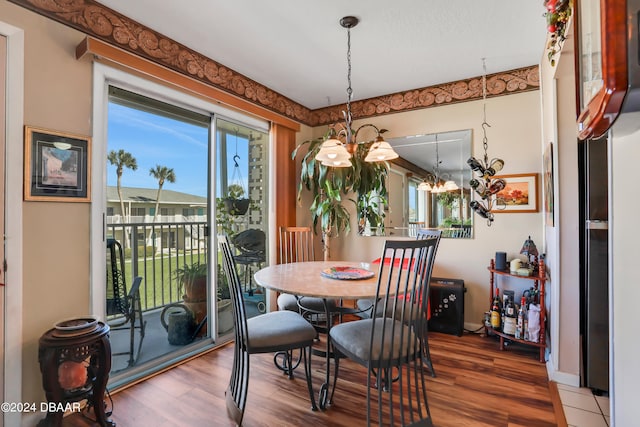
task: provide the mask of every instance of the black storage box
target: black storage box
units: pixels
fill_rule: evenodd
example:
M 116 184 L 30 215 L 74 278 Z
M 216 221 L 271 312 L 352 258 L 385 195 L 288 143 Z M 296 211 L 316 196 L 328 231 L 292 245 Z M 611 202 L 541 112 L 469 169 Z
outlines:
M 462 336 L 464 328 L 464 294 L 467 290 L 464 286 L 464 281 L 460 279 L 456 279 L 432 277 L 430 285 L 430 303 L 431 317 L 428 324 L 429 331 L 440 332 L 460 336 Z

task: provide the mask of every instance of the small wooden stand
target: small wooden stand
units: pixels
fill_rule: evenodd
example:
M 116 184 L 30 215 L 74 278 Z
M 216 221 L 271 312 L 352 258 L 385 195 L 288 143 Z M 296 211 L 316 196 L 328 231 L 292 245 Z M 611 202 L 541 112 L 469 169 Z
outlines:
M 98 424 L 102 427 L 115 427 L 115 423 L 106 418 L 104 403 L 104 395 L 111 367 L 111 350 L 109 338 L 109 326 L 99 321 L 96 326 L 85 333 L 66 334 L 54 328 L 46 332 L 39 340 L 39 357 L 40 368 L 43 378 L 43 385 L 48 402 L 55 407 L 60 407 L 72 402 L 78 402 L 86 398 L 92 406 Z M 59 371 L 61 364 L 70 363 L 86 364 L 86 379 L 83 385 L 71 390 L 66 389 L 60 384 Z M 38 427 L 61 426 L 64 411 L 60 410 L 47 411 L 46 417 L 38 423 Z
M 485 331 L 488 335 L 490 332 L 500 337 L 500 350 L 504 350 L 504 343 L 505 339 L 522 344 L 530 346 L 534 346 L 539 348 L 539 358 L 540 362 L 545 362 L 546 335 L 545 330 L 546 317 L 545 302 L 545 292 L 546 272 L 543 258 L 538 261 L 537 275 L 533 276 L 522 276 L 510 273 L 510 270 L 497 270 L 495 267 L 495 261 L 492 259 L 488 268 L 490 272 L 490 302 L 495 294 L 495 274 L 499 275 L 511 277 L 519 279 L 530 280 L 534 280 L 534 288 L 539 290 L 540 314 L 540 333 L 538 342 L 534 342 L 521 339 L 517 339 L 512 335 L 508 335 L 489 326 L 485 325 Z

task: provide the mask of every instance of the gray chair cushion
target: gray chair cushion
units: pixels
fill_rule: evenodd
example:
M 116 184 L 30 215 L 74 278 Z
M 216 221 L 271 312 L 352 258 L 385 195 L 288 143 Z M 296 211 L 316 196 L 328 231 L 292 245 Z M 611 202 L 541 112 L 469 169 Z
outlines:
M 300 343 L 311 342 L 316 338 L 316 331 L 313 326 L 297 313 L 289 311 L 278 311 L 267 313 L 247 320 L 248 333 L 249 337 L 248 341 L 248 351 L 251 353 L 270 352 L 272 348 L 283 348 L 289 344 L 296 348 Z
M 375 300 L 373 299 L 360 299 L 356 301 L 356 306 L 360 312 L 356 313 L 359 317 L 364 318 L 369 318 L 371 317 L 371 313 Z
M 407 354 L 407 346 L 416 346 L 408 354 L 413 354 L 420 350 L 420 345 L 416 343 L 416 338 L 410 327 L 399 322 L 388 318 L 379 318 L 375 319 L 366 319 L 342 323 L 331 328 L 330 335 L 332 341 L 342 352 L 346 352 L 348 357 L 363 360 L 369 360 L 369 348 L 371 341 L 371 328 L 376 321 L 376 335 L 373 341 L 375 346 L 372 350 L 371 360 L 388 359 L 396 359 Z M 383 327 L 386 328 L 384 344 L 380 344 Z M 392 329 L 396 330 L 392 335 Z M 401 347 L 401 335 L 403 341 Z M 393 354 L 390 353 L 393 347 Z
M 282 294 L 277 298 L 277 303 L 279 310 L 299 311 L 298 298 L 300 298 L 300 304 L 303 309 L 307 309 L 310 311 L 318 313 L 325 313 L 325 306 L 322 298 L 310 297 L 299 297 L 289 294 Z M 335 300 L 327 300 L 327 305 L 330 312 L 335 311 L 336 305 Z
M 362 311 L 356 314 L 362 318 L 371 318 L 371 313 L 373 309 L 374 299 L 361 299 L 356 302 L 357 308 Z M 398 311 L 403 309 L 404 299 L 395 299 L 395 298 L 391 300 L 387 308 L 387 317 L 392 317 L 393 303 L 394 300 Z M 421 314 L 416 306 L 413 310 L 412 319 L 408 319 L 411 308 L 408 304 L 405 308 L 406 311 L 407 321 L 421 318 Z M 377 317 L 381 317 L 384 309 L 382 300 L 376 308 Z M 397 318 L 400 318 L 399 314 Z

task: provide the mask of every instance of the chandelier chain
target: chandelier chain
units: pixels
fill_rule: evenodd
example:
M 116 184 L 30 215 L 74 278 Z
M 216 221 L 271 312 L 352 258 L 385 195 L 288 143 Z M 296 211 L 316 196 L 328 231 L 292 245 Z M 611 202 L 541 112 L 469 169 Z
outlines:
M 484 159 L 484 163 L 487 168 L 489 164 L 488 153 L 487 154 L 488 147 L 488 140 L 486 132 L 486 128 L 491 126 L 487 123 L 486 116 L 486 100 L 487 92 L 486 69 L 486 65 L 485 58 L 482 58 L 483 66 L 482 86 L 483 96 L 483 121 L 482 125 L 483 131 L 483 139 Z
M 351 104 L 352 95 L 351 72 L 352 68 L 351 63 L 351 44 L 350 27 L 347 27 L 347 62 L 348 66 L 347 71 L 347 76 L 348 86 L 346 91 L 347 93 L 347 116 L 346 120 L 349 127 L 351 126 L 352 119 Z

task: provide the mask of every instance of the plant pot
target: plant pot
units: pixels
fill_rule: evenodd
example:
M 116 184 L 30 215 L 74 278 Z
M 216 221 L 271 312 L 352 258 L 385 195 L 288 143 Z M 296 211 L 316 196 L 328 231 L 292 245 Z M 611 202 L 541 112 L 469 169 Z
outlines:
M 231 215 L 237 216 L 246 214 L 248 210 L 250 204 L 250 200 L 248 198 L 236 199 L 229 198 L 225 198 L 224 201 L 227 212 Z
M 195 301 L 189 301 L 185 299 L 184 304 L 193 314 L 193 318 L 195 327 L 201 324 L 207 315 L 207 302 L 206 300 L 194 302 Z M 207 325 L 205 321 L 202 327 L 198 331 L 195 337 L 201 337 L 206 335 L 207 331 Z
M 183 297 L 185 301 L 193 302 L 197 302 L 206 301 L 207 297 L 207 280 L 206 276 L 194 278 L 191 282 L 184 283 L 184 289 L 185 293 Z
M 218 300 L 218 325 L 217 329 L 219 334 L 224 334 L 232 330 L 234 326 L 233 315 L 233 308 L 232 303 L 230 299 Z

